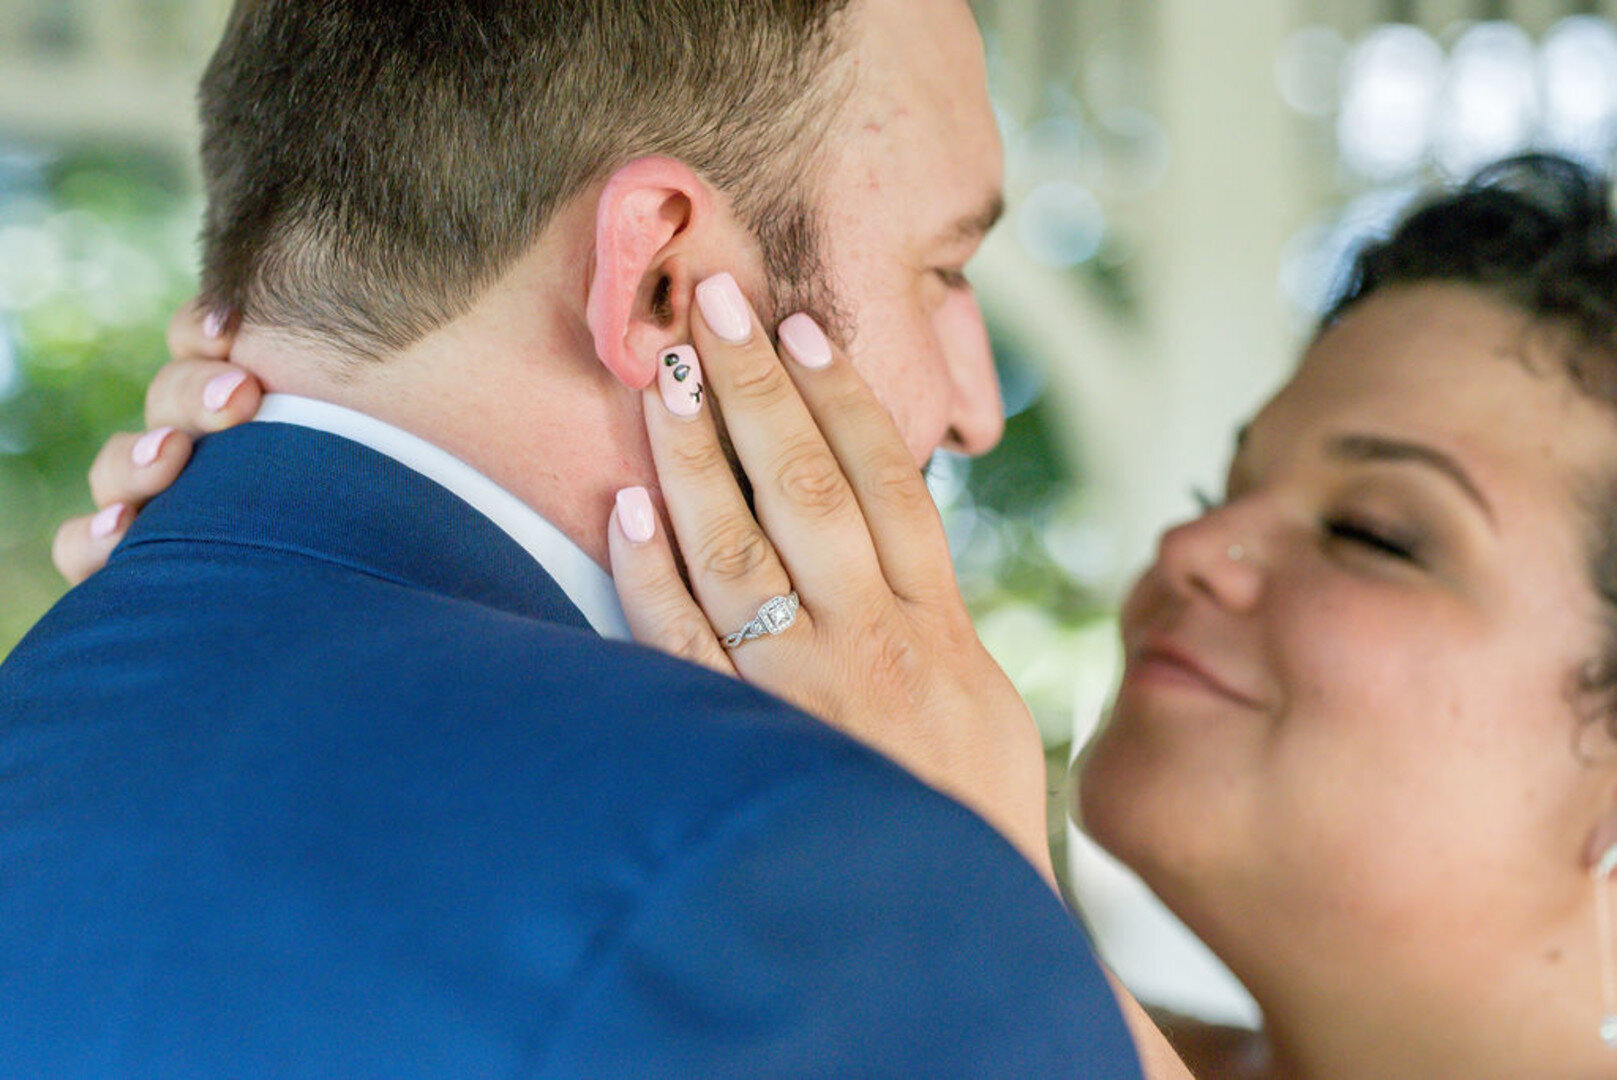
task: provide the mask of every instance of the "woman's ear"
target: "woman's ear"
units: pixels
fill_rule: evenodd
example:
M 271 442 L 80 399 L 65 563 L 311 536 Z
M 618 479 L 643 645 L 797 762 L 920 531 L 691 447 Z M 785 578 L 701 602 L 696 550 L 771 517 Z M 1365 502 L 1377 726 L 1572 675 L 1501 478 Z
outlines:
M 588 287 L 586 318 L 599 360 L 618 380 L 631 389 L 643 389 L 656 378 L 656 356 L 667 343 L 689 336 L 682 331 L 683 309 L 693 286 L 678 256 L 682 241 L 692 230 L 705 227 L 714 210 L 710 189 L 687 165 L 669 158 L 651 157 L 630 161 L 611 176 L 601 193 L 597 207 L 594 264 Z

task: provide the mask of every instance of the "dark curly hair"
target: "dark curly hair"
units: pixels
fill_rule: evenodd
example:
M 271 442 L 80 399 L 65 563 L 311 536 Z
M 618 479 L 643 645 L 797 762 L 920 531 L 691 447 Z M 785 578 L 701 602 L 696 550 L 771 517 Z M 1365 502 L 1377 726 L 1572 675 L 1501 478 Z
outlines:
M 1394 286 L 1447 282 L 1477 287 L 1530 317 L 1537 326 L 1554 331 L 1565 373 L 1577 390 L 1617 411 L 1617 222 L 1612 215 L 1613 180 L 1565 157 L 1540 153 L 1510 158 L 1487 166 L 1464 183 L 1418 204 L 1386 238 L 1372 242 L 1359 252 L 1346 285 L 1322 319 L 1322 332 L 1374 293 Z M 1577 673 L 1575 687 L 1584 701 L 1595 701 L 1612 737 L 1617 739 L 1617 472 L 1617 468 L 1586 496 L 1591 579 L 1605 606 L 1608 631 L 1605 649 Z

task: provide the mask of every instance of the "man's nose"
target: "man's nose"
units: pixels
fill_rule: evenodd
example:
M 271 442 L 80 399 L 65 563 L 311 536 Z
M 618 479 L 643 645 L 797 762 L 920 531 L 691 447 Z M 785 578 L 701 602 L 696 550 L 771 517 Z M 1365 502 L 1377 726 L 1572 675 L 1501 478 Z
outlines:
M 1004 405 L 986 326 L 974 299 L 970 299 L 970 311 L 962 311 L 939 327 L 941 348 L 944 355 L 949 385 L 948 424 L 943 443 L 945 449 L 972 456 L 984 454 L 995 447 L 1003 435 L 1005 427 Z
M 1004 410 L 997 379 L 990 368 L 988 383 L 968 394 L 956 393 L 951 405 L 950 422 L 943 445 L 946 449 L 971 456 L 979 456 L 993 449 L 1003 436 L 1005 425 Z

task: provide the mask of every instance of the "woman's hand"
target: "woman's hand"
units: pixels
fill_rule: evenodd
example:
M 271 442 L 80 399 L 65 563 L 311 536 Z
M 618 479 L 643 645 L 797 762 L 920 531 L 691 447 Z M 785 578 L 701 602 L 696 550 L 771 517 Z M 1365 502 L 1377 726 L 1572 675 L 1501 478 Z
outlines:
M 55 566 L 70 583 L 78 583 L 103 566 L 141 506 L 172 484 L 189 459 L 194 438 L 248 421 L 257 412 L 262 390 L 254 377 L 227 362 L 234 335 L 224 319 L 208 316 L 194 301 L 175 314 L 167 335 L 172 361 L 159 371 L 148 390 L 145 407 L 146 432 L 118 433 L 107 440 L 88 473 L 91 493 L 99 512 L 67 520 L 58 530 L 52 547 Z
M 609 535 L 614 576 L 637 639 L 772 691 L 874 748 L 985 817 L 1053 881 L 1046 833 L 1044 756 L 1036 727 L 1012 684 L 979 641 L 959 594 L 941 521 L 921 473 L 881 404 L 808 316 L 792 316 L 780 328 L 784 365 L 727 274 L 699 286 L 698 303 L 712 319 L 693 318 L 694 346 L 702 361 L 668 350 L 659 365 L 661 387 L 646 391 L 645 409 L 664 505 L 691 584 L 687 590 L 647 492 L 635 488 L 621 494 Z M 764 601 L 795 591 L 802 603 L 795 623 L 782 632 L 726 647 L 722 638 L 752 621 Z M 755 516 L 720 445 L 713 404 L 755 495 Z

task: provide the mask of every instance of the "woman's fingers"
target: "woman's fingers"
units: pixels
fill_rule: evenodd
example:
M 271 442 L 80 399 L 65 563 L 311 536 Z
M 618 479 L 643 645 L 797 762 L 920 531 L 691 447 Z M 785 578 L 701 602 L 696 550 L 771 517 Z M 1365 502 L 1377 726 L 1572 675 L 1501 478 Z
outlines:
M 857 371 L 829 341 L 817 323 L 805 313 L 788 317 L 777 330 L 782 352 L 789 359 L 788 370 L 807 409 L 834 454 L 859 506 L 884 577 L 901 599 L 933 601 L 957 595 L 950 553 L 941 520 L 921 470 L 915 463 L 888 411 L 876 398 Z
M 637 487 L 619 492 L 609 528 L 609 546 L 614 582 L 636 641 L 733 677 L 737 674 L 705 615 L 683 583 L 665 534 L 659 527 L 656 512 L 648 491 Z
M 190 458 L 193 445 L 189 435 L 172 427 L 165 427 L 142 433 L 123 433 L 112 436 L 103 447 L 92 465 L 89 476 L 92 497 L 96 505 L 103 508 L 118 502 L 135 509 L 172 484 Z
M 193 443 L 189 435 L 170 426 L 143 433 L 120 433 L 110 438 L 98 454 L 89 475 L 92 498 L 99 509 L 97 513 L 67 520 L 57 531 L 52 546 L 53 563 L 69 584 L 78 584 L 103 566 L 142 505 L 172 484 L 191 457 Z
M 208 311 L 195 299 L 180 309 L 170 322 L 166 337 L 172 362 L 161 369 L 149 388 L 146 403 L 147 428 L 173 427 L 195 435 L 219 431 L 251 419 L 257 410 L 262 391 L 257 381 L 245 371 L 227 363 L 235 339 L 234 320 L 223 313 Z
M 92 498 L 101 510 L 95 515 L 71 519 L 60 526 L 53 544 L 53 561 L 64 577 L 76 585 L 103 565 L 141 505 L 172 484 L 190 458 L 193 437 L 230 428 L 254 417 L 262 396 L 261 386 L 249 373 L 227 362 L 235 334 L 228 317 L 211 314 L 193 300 L 176 313 L 169 326 L 167 338 L 172 360 L 158 372 L 148 390 L 145 407 L 148 432 L 113 435 L 100 451 L 89 473 Z
M 52 557 L 55 567 L 70 584 L 77 585 L 102 567 L 126 531 L 132 518 L 129 507 L 114 503 L 95 514 L 68 519 L 57 531 L 52 546 Z
M 752 487 L 757 520 L 766 530 L 798 590 L 818 603 L 861 602 L 881 583 L 880 569 L 860 507 L 842 469 L 732 276 L 721 274 L 697 286 L 696 299 L 701 318 L 691 320 L 696 347 L 707 363 L 707 375 L 734 452 Z
M 617 508 L 611 535 L 612 564 L 631 624 L 640 640 L 740 675 L 821 717 L 984 814 L 1048 874 L 1041 744 L 1027 708 L 974 634 L 956 590 L 940 525 L 921 475 L 887 415 L 852 369 L 807 320 L 789 320 L 782 332 L 790 373 L 727 276 L 699 286 L 690 347 L 667 348 L 657 360 L 659 385 L 644 394 L 646 425 L 674 538 L 688 570 L 690 591 L 679 580 L 675 558 L 642 492 Z M 722 637 L 756 623 L 757 637 L 783 623 L 784 634 L 723 651 Z M 801 602 L 794 621 L 766 602 L 795 590 Z M 737 461 L 753 484 L 757 517 L 742 492 Z M 714 409 L 720 408 L 734 456 L 721 445 Z
M 224 314 L 204 308 L 199 299 L 193 299 L 178 310 L 172 318 L 167 330 L 167 342 L 170 355 L 175 359 L 193 359 L 224 360 L 228 358 L 234 335 L 232 320 Z
M 792 590 L 791 578 L 750 510 L 718 437 L 701 361 L 692 347 L 682 346 L 663 350 L 658 359 L 658 382 L 643 395 L 647 430 L 674 537 L 688 573 L 693 594 L 720 637 L 747 623 L 763 600 Z
M 262 387 L 250 373 L 227 362 L 207 359 L 178 358 L 161 368 L 148 389 L 145 414 L 148 428 L 172 427 L 196 435 L 212 433 L 244 423 L 256 414 L 262 397 Z

